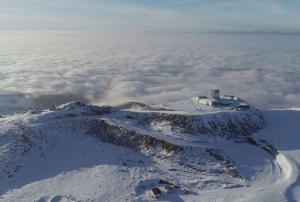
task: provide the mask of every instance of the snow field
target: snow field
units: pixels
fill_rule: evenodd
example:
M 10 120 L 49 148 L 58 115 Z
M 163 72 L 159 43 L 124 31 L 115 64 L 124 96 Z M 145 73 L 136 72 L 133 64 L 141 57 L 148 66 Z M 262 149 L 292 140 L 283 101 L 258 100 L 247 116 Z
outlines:
M 300 164 L 299 127 L 300 113 L 296 110 L 264 110 L 263 114 L 268 124 L 264 129 L 253 135 L 257 139 L 265 139 L 275 147 L 279 152 L 276 158 L 259 147 L 244 143 L 234 143 L 233 141 L 220 138 L 216 141 L 207 137 L 204 141 L 193 141 L 197 139 L 180 138 L 179 129 L 171 130 L 171 125 L 167 122 L 154 123 L 147 126 L 121 118 L 131 111 L 117 111 L 110 114 L 99 116 L 80 116 L 80 109 L 70 112 L 60 108 L 56 111 L 47 110 L 2 116 L 0 120 L 0 153 L 2 164 L 0 164 L 1 172 L 0 201 L 32 201 L 47 202 L 70 201 L 153 201 L 149 196 L 149 190 L 154 187 L 162 188 L 164 184 L 157 183 L 162 179 L 170 181 L 189 190 L 189 195 L 184 195 L 180 188 L 174 188 L 171 193 L 164 193 L 158 201 L 300 201 L 300 187 L 299 172 Z M 142 150 L 138 152 L 134 150 L 102 142 L 95 138 L 86 135 L 85 123 L 93 119 L 104 120 L 112 124 L 130 129 L 180 145 L 187 149 L 184 154 L 178 154 L 161 150 Z M 244 179 L 233 178 L 223 173 L 222 165 L 213 157 L 204 152 L 208 148 L 212 148 L 233 162 L 234 169 L 244 177 Z

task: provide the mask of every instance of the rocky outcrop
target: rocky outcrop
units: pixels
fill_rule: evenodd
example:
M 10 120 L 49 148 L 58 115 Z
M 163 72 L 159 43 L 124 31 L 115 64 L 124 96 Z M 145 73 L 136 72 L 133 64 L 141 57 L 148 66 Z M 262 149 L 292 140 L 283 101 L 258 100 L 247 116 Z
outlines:
M 169 123 L 172 128 L 180 128 L 181 133 L 190 135 L 194 136 L 196 135 L 217 136 L 233 140 L 239 142 L 246 142 L 243 136 L 248 136 L 259 131 L 265 126 L 265 122 L 263 117 L 260 111 L 256 109 L 250 109 L 245 111 L 237 112 L 221 112 L 213 114 L 194 115 L 176 114 L 172 113 L 152 112 L 148 113 L 140 112 L 132 112 L 128 117 L 135 119 L 141 122 L 145 125 L 148 125 L 154 122 L 160 123 L 164 121 Z
M 26 127 L 23 123 L 17 126 L 6 135 L 14 138 L 14 145 L 8 145 L 9 149 L 23 156 L 30 152 L 39 152 L 43 156 L 42 146 L 44 142 L 55 145 L 55 140 L 58 136 L 66 134 L 71 135 L 76 134 L 92 136 L 101 141 L 132 149 L 152 158 L 160 159 L 157 161 L 168 161 L 169 165 L 175 164 L 183 172 L 206 172 L 203 168 L 206 162 L 214 161 L 216 165 L 214 171 L 242 179 L 243 177 L 235 171 L 232 161 L 228 158 L 222 157 L 222 151 L 207 147 L 203 148 L 196 144 L 190 144 L 194 137 L 221 137 L 225 140 L 226 139 L 253 144 L 262 148 L 275 156 L 277 151 L 271 145 L 264 141 L 260 140 L 253 140 L 250 135 L 257 132 L 265 126 L 265 122 L 263 117 L 259 110 L 251 109 L 243 111 L 221 112 L 209 114 L 197 115 L 179 114 L 181 113 L 154 111 L 156 112 L 136 111 L 126 111 L 121 113 L 110 106 L 105 106 L 101 107 L 97 106 L 86 105 L 79 102 L 72 102 L 54 108 L 37 118 L 40 123 L 30 127 Z M 174 133 L 166 134 L 163 132 L 152 131 L 151 125 L 164 122 L 168 123 L 172 131 L 176 130 L 179 135 L 189 136 L 185 139 L 167 141 L 173 138 L 165 138 L 164 135 L 172 136 Z M 19 168 L 17 163 L 7 160 L 2 172 L 7 173 L 0 178 L 7 177 L 12 175 L 9 171 L 13 170 L 17 171 Z M 40 113 L 35 111 L 28 114 L 29 117 L 35 113 Z M 138 130 L 140 126 L 144 126 L 142 130 Z M 125 127 L 128 125 L 132 127 Z
M 121 146 L 128 147 L 136 150 L 140 150 L 145 148 L 150 149 L 156 149 L 165 150 L 168 152 L 179 152 L 183 150 L 183 147 L 171 143 L 164 140 L 153 137 L 149 135 L 143 134 L 127 128 L 120 126 L 111 124 L 104 120 L 91 120 L 88 124 L 87 134 L 99 138 L 101 141 L 115 144 Z
M 108 105 L 102 106 L 87 105 L 83 103 L 82 103 L 79 101 L 73 101 L 66 104 L 61 105 L 57 107 L 52 106 L 49 110 L 53 111 L 53 115 L 56 116 L 52 118 L 58 118 L 56 119 L 70 117 L 85 116 L 91 116 L 100 115 L 109 114 L 115 111 L 111 106 L 106 106 Z

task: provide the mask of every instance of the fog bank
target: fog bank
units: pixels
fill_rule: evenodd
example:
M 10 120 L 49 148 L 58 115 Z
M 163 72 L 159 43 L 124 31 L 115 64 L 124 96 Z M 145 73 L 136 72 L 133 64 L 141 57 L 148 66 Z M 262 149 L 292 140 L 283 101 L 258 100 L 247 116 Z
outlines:
M 51 105 L 59 104 L 72 100 L 80 100 L 87 103 L 117 105 L 129 102 L 137 102 L 152 104 L 190 98 L 199 95 L 207 95 L 210 88 L 219 88 L 221 94 L 235 95 L 248 101 L 258 108 L 291 107 L 299 105 L 300 91 L 300 40 L 299 36 L 244 35 L 198 34 L 154 33 L 106 32 L 0 32 L 0 41 L 2 45 L 0 52 L 0 90 L 13 91 L 32 94 L 32 98 L 36 102 Z

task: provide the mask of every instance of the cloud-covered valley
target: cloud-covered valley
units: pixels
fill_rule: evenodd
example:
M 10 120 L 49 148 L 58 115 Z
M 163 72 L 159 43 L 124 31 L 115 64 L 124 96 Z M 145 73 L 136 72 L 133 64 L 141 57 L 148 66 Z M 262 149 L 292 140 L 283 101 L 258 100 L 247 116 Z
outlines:
M 116 105 L 132 101 L 150 104 L 190 98 L 194 96 L 206 94 L 210 88 L 219 88 L 222 94 L 233 94 L 246 100 L 258 108 L 291 107 L 300 105 L 300 41 L 298 36 L 244 35 L 156 33 L 108 32 L 0 32 L 0 39 L 0 87 L 1 91 L 28 93 L 34 101 L 48 105 L 54 105 L 73 100 L 81 100 L 87 103 Z

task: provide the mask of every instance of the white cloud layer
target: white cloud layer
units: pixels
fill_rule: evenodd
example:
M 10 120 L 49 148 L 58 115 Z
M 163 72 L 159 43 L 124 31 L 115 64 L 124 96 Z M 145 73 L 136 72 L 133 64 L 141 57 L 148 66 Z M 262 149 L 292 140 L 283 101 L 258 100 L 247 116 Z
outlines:
M 0 48 L 0 90 L 34 94 L 35 100 L 48 105 L 61 103 L 76 99 L 97 104 L 106 104 L 115 105 L 131 101 L 135 101 L 150 104 L 190 98 L 197 95 L 207 94 L 209 88 L 219 88 L 222 94 L 233 94 L 248 101 L 258 108 L 289 107 L 300 105 L 300 43 L 299 36 L 265 36 L 219 35 L 159 33 L 89 32 L 0 32 Z

